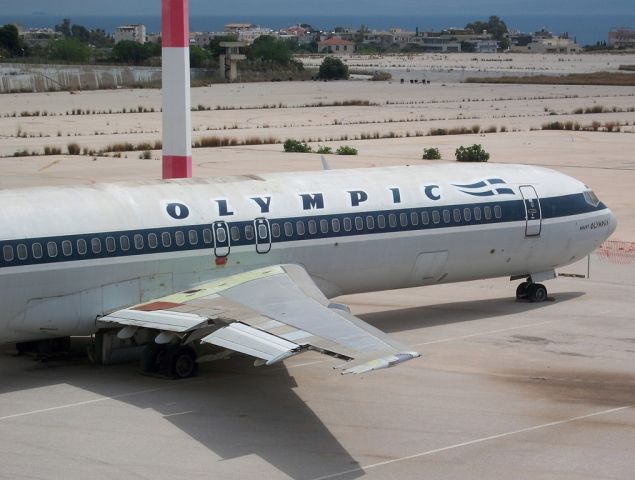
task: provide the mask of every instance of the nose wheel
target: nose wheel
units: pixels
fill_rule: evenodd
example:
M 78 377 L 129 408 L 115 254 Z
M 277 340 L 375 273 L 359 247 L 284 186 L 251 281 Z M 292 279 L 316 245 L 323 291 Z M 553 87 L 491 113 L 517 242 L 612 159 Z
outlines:
M 533 283 L 527 282 L 523 282 L 518 285 L 516 292 L 516 300 L 528 300 L 533 303 L 537 303 L 545 301 L 548 297 L 548 293 L 546 287 L 542 284 Z

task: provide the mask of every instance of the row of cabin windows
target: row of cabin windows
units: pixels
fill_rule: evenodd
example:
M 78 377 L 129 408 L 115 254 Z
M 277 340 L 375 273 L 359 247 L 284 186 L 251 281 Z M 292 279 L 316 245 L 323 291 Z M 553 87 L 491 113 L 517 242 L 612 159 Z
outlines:
M 466 222 L 498 219 L 502 218 L 502 209 L 499 205 L 492 207 L 479 207 L 456 209 L 433 210 L 431 214 L 426 211 L 420 213 L 416 212 L 385 215 L 381 214 L 376 217 L 371 215 L 365 216 L 345 217 L 341 220 L 333 217 L 330 222 L 325 219 L 318 221 L 312 219 L 307 221 L 301 220 L 294 222 L 275 223 L 271 223 L 271 233 L 274 238 L 278 238 L 282 236 L 291 237 L 295 234 L 302 236 L 306 234 L 313 235 L 317 234 L 318 230 L 323 234 L 328 234 L 329 232 L 338 233 L 342 230 L 346 232 L 367 230 L 384 229 L 388 226 L 392 228 L 403 227 L 444 223 L 445 224 Z M 236 229 L 236 238 L 232 233 L 232 238 L 235 242 L 240 239 L 240 232 L 237 227 L 232 227 Z M 245 236 L 247 240 L 253 239 L 253 227 L 248 226 L 250 234 Z M 265 229 L 261 237 L 266 239 L 266 226 L 259 226 Z
M 5 262 L 10 262 L 16 259 L 23 261 L 28 259 L 29 255 L 36 260 L 42 259 L 45 253 L 49 258 L 64 257 L 70 257 L 75 253 L 81 256 L 87 255 L 89 250 L 97 256 L 103 252 L 112 253 L 118 250 L 124 252 L 132 250 L 142 250 L 147 246 L 152 249 L 162 246 L 168 249 L 173 244 L 182 248 L 188 241 L 190 246 L 195 246 L 199 244 L 199 233 L 195 230 L 190 230 L 186 233 L 182 231 L 177 231 L 172 234 L 168 232 L 164 232 L 159 235 L 154 233 L 127 235 L 122 235 L 117 238 L 113 236 L 108 236 L 104 239 L 94 237 L 90 239 L 79 238 L 74 242 L 70 240 L 64 240 L 60 243 L 52 241 L 45 243 L 32 243 L 30 251 L 26 244 L 18 244 L 15 248 L 10 245 L 4 245 L 2 253 Z M 202 234 L 202 241 L 206 244 L 213 244 L 213 237 L 211 229 L 203 229 Z
M 497 205 L 492 208 L 488 206 L 472 208 L 433 210 L 430 215 L 427 211 L 386 215 L 345 217 L 341 220 L 337 218 L 317 220 L 289 222 L 271 224 L 271 235 L 275 238 L 280 238 L 283 232 L 286 237 L 293 237 L 294 233 L 300 236 L 317 234 L 319 230 L 322 234 L 345 232 L 380 229 L 390 228 L 435 224 L 433 225 L 455 223 L 486 220 L 502 218 L 502 208 Z M 31 246 L 31 253 L 26 244 L 19 244 L 15 247 L 6 244 L 3 248 L 3 257 L 6 262 L 11 262 L 16 258 L 21 261 L 27 260 L 30 254 L 35 261 L 43 258 L 45 250 L 48 258 L 55 258 L 59 256 L 70 257 L 75 252 L 81 256 L 87 255 L 89 249 L 95 256 L 103 252 L 112 253 L 118 250 L 127 252 L 132 249 L 140 251 L 146 246 L 153 250 L 160 245 L 165 248 L 170 248 L 173 244 L 182 248 L 187 242 L 191 246 L 199 245 L 199 233 L 195 230 L 190 230 L 186 233 L 180 230 L 173 233 L 167 232 L 130 235 L 108 236 L 103 240 L 97 237 L 91 238 L 89 242 L 84 238 L 77 239 L 74 244 L 71 240 L 63 240 L 60 244 L 52 241 L 45 244 L 35 242 Z M 232 242 L 239 242 L 243 234 L 246 241 L 252 241 L 256 235 L 264 241 L 269 237 L 266 225 L 260 224 L 256 228 L 250 223 L 241 228 L 233 225 L 229 231 Z M 211 230 L 207 228 L 202 230 L 202 242 L 209 245 L 213 243 L 213 235 Z M 222 244 L 227 241 L 227 235 L 224 228 L 216 228 L 216 241 Z

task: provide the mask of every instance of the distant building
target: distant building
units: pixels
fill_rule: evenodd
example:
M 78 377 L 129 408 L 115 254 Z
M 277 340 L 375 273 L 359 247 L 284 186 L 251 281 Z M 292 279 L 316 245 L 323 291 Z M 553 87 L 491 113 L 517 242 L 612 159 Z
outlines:
M 60 39 L 64 36 L 61 32 L 57 32 L 49 28 L 33 28 L 26 31 L 19 29 L 19 35 L 26 45 L 30 47 L 42 47 L 47 45 L 52 40 Z
M 319 42 L 318 45 L 318 52 L 322 53 L 343 54 L 350 54 L 355 52 L 355 46 L 354 42 L 337 38 L 332 37 Z
M 190 32 L 190 45 L 192 46 L 207 47 L 213 38 L 226 37 L 229 35 L 225 32 Z
M 531 43 L 528 44 L 526 48 L 528 53 L 578 53 L 582 50 L 579 45 L 574 41 L 564 36 L 557 36 L 549 38 L 541 37 L 534 37 Z
M 608 37 L 608 41 L 609 45 L 618 48 L 635 48 L 635 30 L 625 27 L 620 27 L 614 29 L 609 32 Z
M 133 24 L 121 26 L 116 28 L 114 36 L 116 44 L 122 41 L 131 41 L 136 42 L 142 44 L 146 44 L 146 29 L 145 25 L 139 24 Z
M 240 31 L 244 30 L 248 30 L 256 28 L 256 25 L 248 23 L 229 23 L 224 25 L 224 31 L 231 34 L 232 33 L 237 35 Z
M 451 37 L 435 36 L 418 36 L 413 38 L 412 37 L 410 44 L 417 45 L 422 48 L 423 51 L 428 52 L 457 53 L 461 53 L 461 43 L 456 39 Z
M 249 45 L 253 43 L 256 39 L 262 36 L 266 36 L 279 37 L 278 33 L 268 28 L 255 27 L 250 29 L 243 29 L 238 31 L 238 37 L 239 41 L 244 42 Z

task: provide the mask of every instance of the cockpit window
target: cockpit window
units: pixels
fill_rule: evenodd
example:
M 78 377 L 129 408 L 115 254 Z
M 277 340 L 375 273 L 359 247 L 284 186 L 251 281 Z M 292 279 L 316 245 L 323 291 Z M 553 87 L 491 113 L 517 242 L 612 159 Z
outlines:
M 585 201 L 589 204 L 594 207 L 598 206 L 600 202 L 598 198 L 595 193 L 591 190 L 588 190 L 583 192 L 583 194 Z

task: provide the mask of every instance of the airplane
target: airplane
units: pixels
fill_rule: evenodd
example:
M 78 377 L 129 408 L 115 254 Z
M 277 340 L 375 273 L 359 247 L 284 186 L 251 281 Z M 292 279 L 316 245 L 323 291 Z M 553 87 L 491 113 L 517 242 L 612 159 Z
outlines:
M 225 357 L 236 352 L 253 356 L 257 365 L 272 365 L 309 349 L 342 359 L 341 373 L 362 373 L 391 366 L 418 357 L 419 353 L 352 315 L 347 306 L 329 300 L 347 294 L 441 284 L 507 276 L 519 281 L 516 298 L 538 303 L 547 299 L 547 289 L 541 282 L 555 278 L 555 270 L 587 256 L 613 233 L 618 222 L 609 208 L 583 182 L 549 169 L 524 165 L 442 163 L 434 165 L 392 167 L 107 184 L 84 186 L 27 188 L 0 191 L 0 343 L 27 344 L 74 336 L 97 335 L 105 356 L 118 343 L 142 347 L 142 371 L 183 379 L 195 374 L 199 363 Z

